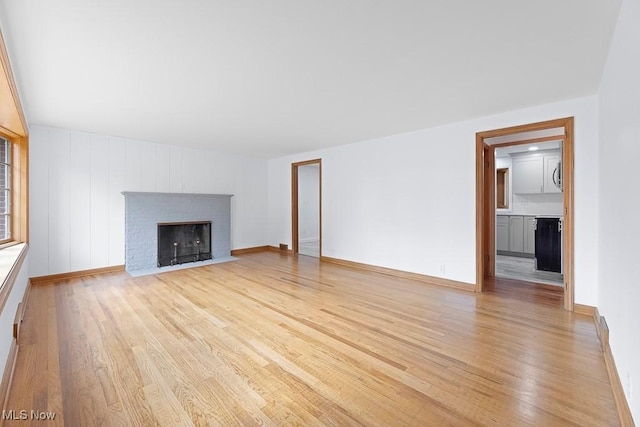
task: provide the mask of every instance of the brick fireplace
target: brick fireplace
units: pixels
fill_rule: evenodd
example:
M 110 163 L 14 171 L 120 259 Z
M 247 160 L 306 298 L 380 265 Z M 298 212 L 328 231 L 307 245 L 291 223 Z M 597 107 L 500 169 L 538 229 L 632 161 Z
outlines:
M 190 260 L 197 262 L 202 260 L 229 257 L 231 245 L 230 240 L 231 227 L 230 225 L 231 195 L 175 193 L 123 192 L 125 199 L 125 269 L 130 272 L 154 268 L 164 265 L 180 264 Z M 168 227 L 166 239 L 171 240 L 169 253 L 159 256 L 159 241 L 160 235 L 159 226 L 176 225 L 191 225 L 179 232 Z M 195 224 L 202 224 L 199 229 Z

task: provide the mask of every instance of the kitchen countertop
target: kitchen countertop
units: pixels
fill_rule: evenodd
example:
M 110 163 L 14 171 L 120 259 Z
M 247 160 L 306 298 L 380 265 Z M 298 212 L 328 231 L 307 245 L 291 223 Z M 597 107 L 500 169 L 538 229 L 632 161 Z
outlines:
M 508 213 L 504 212 L 506 213 L 497 213 L 497 216 L 526 216 L 540 218 L 563 218 L 563 214 L 542 214 L 542 215 L 526 213 Z

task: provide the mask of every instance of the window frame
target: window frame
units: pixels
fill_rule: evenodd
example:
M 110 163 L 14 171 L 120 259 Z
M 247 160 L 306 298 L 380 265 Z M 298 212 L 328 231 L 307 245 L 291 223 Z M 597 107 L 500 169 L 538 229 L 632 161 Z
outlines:
M 0 241 L 0 249 L 19 243 L 28 243 L 29 238 L 28 221 L 29 202 L 28 197 L 28 167 L 29 161 L 28 157 L 29 137 L 28 127 L 13 74 L 3 35 L 0 30 L 0 66 L 1 70 L 0 75 L 0 136 L 11 143 L 11 177 L 9 185 L 11 190 L 10 195 L 10 238 Z
M 0 249 L 11 245 L 28 241 L 28 201 L 27 197 L 28 179 L 27 169 L 28 161 L 28 137 L 22 137 L 11 132 L 4 128 L 0 127 L 0 138 L 6 140 L 10 145 L 10 174 L 8 186 L 9 192 L 9 228 L 10 232 L 8 238 L 0 240 Z
M 9 242 L 13 240 L 12 225 L 12 213 L 13 207 L 12 192 L 13 182 L 12 163 L 13 143 L 8 139 L 0 135 L 0 145 L 6 142 L 8 153 L 4 158 L 0 158 L 0 166 L 5 165 L 7 169 L 7 181 L 4 186 L 0 185 L 0 194 L 6 191 L 7 197 L 7 205 L 6 213 L 0 213 L 0 217 L 8 217 L 8 221 L 2 221 L 2 223 L 6 223 L 8 228 L 7 233 L 8 237 L 4 239 L 0 238 L 0 245 Z

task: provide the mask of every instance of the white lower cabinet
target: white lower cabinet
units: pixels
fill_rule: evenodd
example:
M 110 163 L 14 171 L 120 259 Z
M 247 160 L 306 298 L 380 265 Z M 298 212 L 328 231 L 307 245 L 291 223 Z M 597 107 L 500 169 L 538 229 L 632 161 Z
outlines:
M 496 218 L 496 250 L 502 252 L 508 252 L 526 254 L 535 254 L 535 216 L 511 215 L 498 215 Z
M 524 242 L 523 252 L 530 254 L 535 254 L 535 228 L 536 222 L 535 217 L 531 216 L 524 216 L 524 228 L 523 232 Z
M 496 217 L 496 249 L 499 251 L 509 251 L 509 216 L 503 216 L 501 215 Z
M 514 252 L 524 252 L 523 220 L 523 216 L 509 216 L 510 228 L 509 251 Z

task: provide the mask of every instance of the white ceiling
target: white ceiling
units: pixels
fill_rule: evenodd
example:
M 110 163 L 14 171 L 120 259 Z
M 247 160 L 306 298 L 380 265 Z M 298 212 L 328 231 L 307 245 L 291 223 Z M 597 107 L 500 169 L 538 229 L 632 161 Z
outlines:
M 507 157 L 512 154 L 521 153 L 530 151 L 529 148 L 534 147 L 538 150 L 552 150 L 561 148 L 562 140 L 552 141 L 547 142 L 535 143 L 501 147 L 495 149 L 495 158 L 503 157 Z
M 497 0 L 475 1 L 449 0 L 353 0 L 349 1 L 259 0 L 0 0 L 0 20 L 29 123 L 198 147 L 268 158 L 415 130 L 529 106 L 596 93 L 621 0 Z

